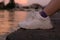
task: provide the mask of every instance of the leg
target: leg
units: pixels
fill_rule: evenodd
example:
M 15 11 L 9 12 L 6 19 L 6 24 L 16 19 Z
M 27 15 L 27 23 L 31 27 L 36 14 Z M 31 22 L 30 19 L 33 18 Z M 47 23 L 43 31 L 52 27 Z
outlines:
M 45 12 L 48 16 L 53 14 L 55 12 L 60 9 L 60 0 L 52 0 L 44 9 Z

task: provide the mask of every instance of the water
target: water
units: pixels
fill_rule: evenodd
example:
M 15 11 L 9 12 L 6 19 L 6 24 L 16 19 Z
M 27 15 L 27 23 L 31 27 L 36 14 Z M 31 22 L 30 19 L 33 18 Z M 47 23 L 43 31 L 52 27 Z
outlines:
M 19 22 L 24 20 L 26 16 L 27 13 L 22 11 L 10 11 L 4 10 L 0 10 L 0 40 L 4 40 L 6 36 L 6 34 L 8 34 L 17 30 L 19 27 L 17 27 Z

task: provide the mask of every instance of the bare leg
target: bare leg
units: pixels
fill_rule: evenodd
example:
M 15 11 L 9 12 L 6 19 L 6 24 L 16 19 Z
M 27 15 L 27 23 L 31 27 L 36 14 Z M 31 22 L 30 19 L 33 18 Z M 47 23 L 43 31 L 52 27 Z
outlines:
M 60 0 L 53 0 L 49 3 L 51 4 L 49 4 L 45 7 L 44 12 L 49 16 L 53 14 L 55 12 L 60 9 Z

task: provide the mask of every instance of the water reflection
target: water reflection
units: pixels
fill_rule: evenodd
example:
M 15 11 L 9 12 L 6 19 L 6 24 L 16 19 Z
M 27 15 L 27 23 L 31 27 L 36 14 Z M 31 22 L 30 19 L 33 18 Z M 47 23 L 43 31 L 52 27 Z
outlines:
M 19 28 L 17 27 L 19 22 L 24 20 L 26 16 L 27 13 L 22 11 L 12 11 L 14 12 L 5 10 L 0 10 L 0 35 L 4 34 L 5 33 L 12 32 L 10 31 L 14 31 Z

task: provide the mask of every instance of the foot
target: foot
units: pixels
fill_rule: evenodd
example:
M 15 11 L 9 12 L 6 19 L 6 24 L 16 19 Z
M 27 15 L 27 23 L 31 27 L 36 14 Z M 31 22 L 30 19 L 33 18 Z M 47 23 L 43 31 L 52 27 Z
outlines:
M 19 24 L 21 28 L 32 29 L 39 29 L 37 28 L 44 29 L 49 29 L 53 28 L 53 27 L 50 20 L 49 16 L 45 17 L 47 18 L 42 17 L 40 13 L 39 12 L 36 12 L 32 14 L 36 16 L 33 17 L 35 18 L 30 20 L 28 17 L 25 21 L 19 23 Z M 31 13 L 30 12 L 30 14 L 31 14 Z M 29 20 L 28 21 L 28 19 L 29 19 Z

